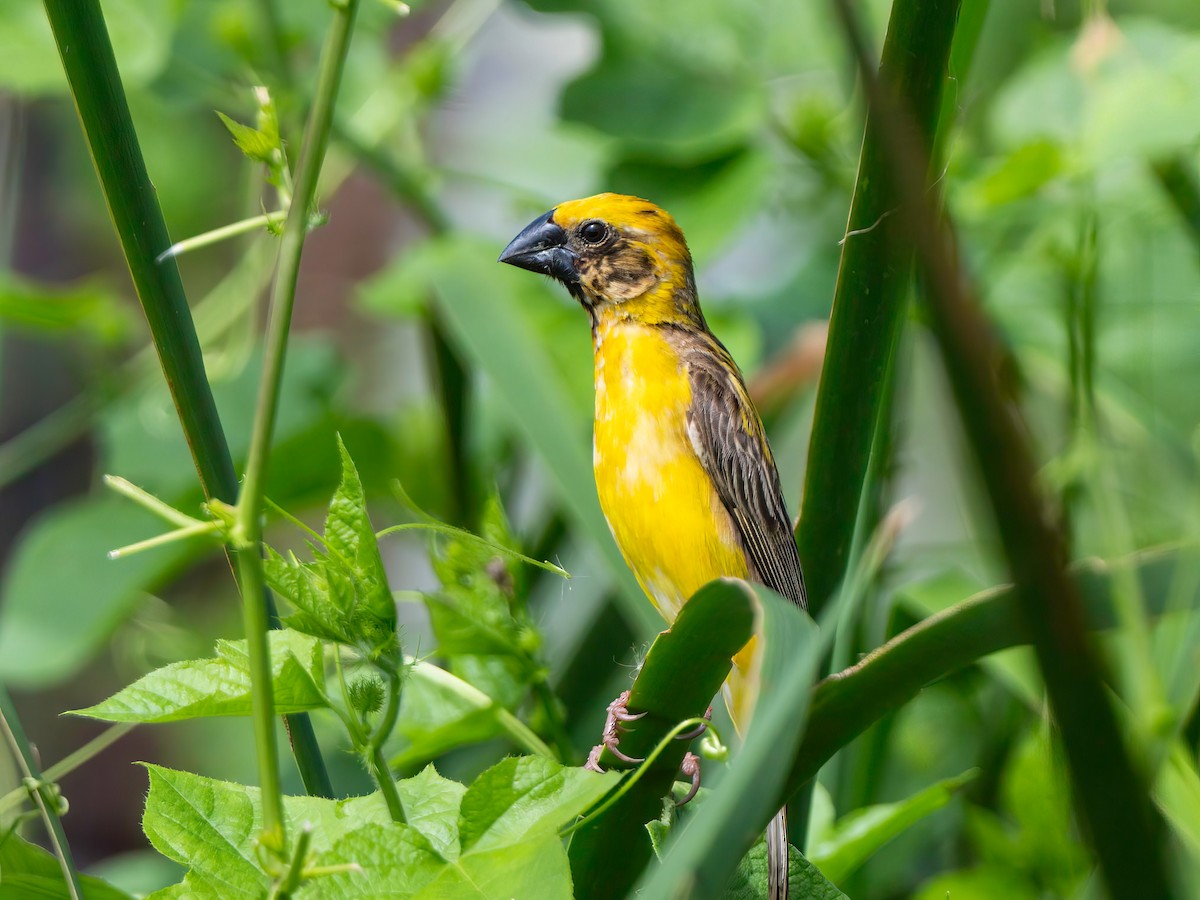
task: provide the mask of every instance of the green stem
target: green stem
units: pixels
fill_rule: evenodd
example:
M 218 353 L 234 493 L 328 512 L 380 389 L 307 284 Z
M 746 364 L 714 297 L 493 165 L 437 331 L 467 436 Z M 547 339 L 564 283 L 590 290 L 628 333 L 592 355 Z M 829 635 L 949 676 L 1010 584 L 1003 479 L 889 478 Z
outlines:
M 171 245 L 158 201 L 143 160 L 98 0 L 43 0 L 111 216 L 152 335 L 202 482 L 213 491 L 236 484 L 234 469 L 204 369 L 203 360 L 177 265 L 170 258 L 159 263 L 155 258 Z
M 177 257 L 191 251 L 212 245 L 228 239 L 284 222 L 286 211 L 276 211 L 241 220 L 174 243 L 158 257 L 159 262 L 169 258 Z
M 262 534 L 256 534 L 252 543 L 243 545 L 234 551 L 240 581 L 243 591 L 243 626 L 248 646 L 248 666 L 251 679 L 252 720 L 262 801 L 262 843 L 280 859 L 286 855 L 286 837 L 274 717 L 273 683 L 268 639 L 269 617 L 266 604 L 258 601 L 264 596 L 265 585 L 259 540 Z
M 45 770 L 42 777 L 49 782 L 57 782 L 70 773 L 102 752 L 134 728 L 136 723 L 121 723 L 113 725 L 101 732 L 98 736 Z M 10 809 L 18 805 L 22 799 L 29 795 L 25 788 L 18 788 L 0 797 L 0 819 Z
M 257 744 L 262 797 L 264 837 L 270 846 L 286 847 L 275 741 L 271 669 L 267 636 L 269 617 L 266 605 L 258 600 L 263 596 L 264 582 L 261 553 L 263 494 L 271 438 L 274 429 L 309 208 L 313 201 L 329 137 L 332 116 L 358 9 L 358 0 L 348 0 L 336 8 L 322 56 L 315 97 L 308 121 L 292 199 L 280 245 L 276 277 L 272 292 L 263 370 L 244 481 L 237 504 L 237 559 L 244 592 L 243 614 L 252 684 L 252 712 Z
M 406 822 L 406 817 L 402 807 L 393 777 L 382 749 L 385 742 L 394 729 L 398 714 L 401 689 L 401 680 L 397 671 L 387 671 L 387 707 L 375 731 L 371 736 L 368 743 L 368 763 L 373 777 L 383 796 L 393 822 L 402 824 Z
M 272 290 L 263 370 L 244 481 L 238 504 L 240 522 L 247 531 L 256 530 L 262 513 L 264 481 L 282 381 L 288 337 L 306 231 L 308 209 L 313 200 L 329 140 L 334 106 L 360 0 L 347 0 L 335 8 L 334 18 L 322 55 L 316 91 L 297 170 L 294 196 L 290 205 L 279 250 L 276 279 Z
M 53 850 L 62 871 L 66 888 L 72 900 L 80 900 L 82 893 L 78 876 L 58 812 L 52 799 L 43 794 L 44 788 L 39 786 L 30 790 L 42 816 Z M 26 783 L 41 785 L 44 779 L 7 691 L 0 685 L 0 727 Z
M 965 432 L 989 498 L 995 524 L 1014 583 L 1014 606 L 1032 641 L 1069 764 L 1077 806 L 1111 897 L 1171 897 L 1162 851 L 1163 823 L 1126 748 L 1102 678 L 1101 665 L 1087 636 L 1088 623 L 1077 586 L 1067 575 L 1064 534 L 1048 513 L 1019 411 L 1002 393 L 993 365 L 1000 355 L 971 284 L 958 266 L 958 251 L 948 217 L 941 221 L 924 188 L 929 158 L 919 132 L 887 85 L 876 80 L 850 0 L 839 0 L 835 5 L 864 82 L 873 116 L 878 116 L 890 149 L 887 159 L 900 198 L 899 218 L 920 262 L 931 324 Z
M 810 613 L 818 615 L 845 575 L 862 490 L 907 301 L 912 263 L 912 251 L 902 248 L 901 224 L 896 215 L 896 195 L 888 164 L 889 147 L 874 113 L 867 116 L 857 179 L 842 250 L 829 326 L 827 348 L 818 391 L 797 538 L 808 589 Z M 926 147 L 932 144 L 960 0 L 896 0 L 891 13 L 878 75 L 909 107 Z
M 154 346 L 206 497 L 232 503 L 237 495 L 236 473 L 205 372 L 198 339 L 175 259 L 157 259 L 171 244 L 157 197 L 145 166 L 98 0 L 43 0 L 46 12 L 102 189 L 140 301 L 149 326 Z M 332 790 L 309 717 L 302 713 L 285 717 L 299 770 L 309 793 L 331 797 Z M 270 606 L 272 598 L 264 593 L 262 602 Z

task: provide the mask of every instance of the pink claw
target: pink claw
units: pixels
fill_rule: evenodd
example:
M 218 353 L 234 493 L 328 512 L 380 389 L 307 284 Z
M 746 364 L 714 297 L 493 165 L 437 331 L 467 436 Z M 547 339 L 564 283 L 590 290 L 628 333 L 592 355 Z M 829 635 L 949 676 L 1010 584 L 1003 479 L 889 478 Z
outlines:
M 680 772 L 691 777 L 691 787 L 687 794 L 676 803 L 676 808 L 681 807 L 691 801 L 699 790 L 701 782 L 701 775 L 700 760 L 695 754 L 687 752 L 680 766 Z
M 713 707 L 709 706 L 704 715 L 705 722 L 701 722 L 696 728 L 690 731 L 677 735 L 676 739 L 681 740 L 690 741 L 701 736 L 707 730 L 709 721 L 711 721 Z
M 627 705 L 630 698 L 630 691 L 626 690 L 615 699 L 608 707 L 608 713 L 610 718 L 622 722 L 635 721 L 642 718 L 646 715 L 645 711 L 635 714 L 629 712 Z
M 621 731 L 625 731 L 624 723 L 638 720 L 647 714 L 643 712 L 635 714 L 630 713 L 627 708 L 630 692 L 626 690 L 608 705 L 608 713 L 602 736 L 602 741 L 591 750 L 585 768 L 599 772 L 604 771 L 599 762 L 602 751 L 606 749 L 619 760 L 634 765 L 644 762 L 644 758 L 631 757 L 618 749 Z

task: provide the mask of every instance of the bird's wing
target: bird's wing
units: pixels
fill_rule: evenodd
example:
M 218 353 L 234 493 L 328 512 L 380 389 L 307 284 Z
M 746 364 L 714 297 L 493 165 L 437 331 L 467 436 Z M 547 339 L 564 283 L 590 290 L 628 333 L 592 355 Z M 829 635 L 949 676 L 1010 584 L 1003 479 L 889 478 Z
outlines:
M 709 334 L 692 335 L 683 353 L 693 397 L 687 415 L 688 431 L 693 449 L 712 480 L 739 533 L 750 564 L 752 577 L 806 609 L 806 593 L 798 554 L 779 479 L 761 421 L 749 397 L 735 364 L 723 346 Z

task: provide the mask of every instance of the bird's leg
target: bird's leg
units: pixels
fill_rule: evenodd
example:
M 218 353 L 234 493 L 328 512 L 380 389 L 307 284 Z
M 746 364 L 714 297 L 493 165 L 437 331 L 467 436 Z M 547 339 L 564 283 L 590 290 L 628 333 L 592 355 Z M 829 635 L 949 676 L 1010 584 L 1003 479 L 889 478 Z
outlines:
M 599 761 L 602 751 L 606 749 L 619 760 L 632 764 L 644 762 L 643 758 L 630 757 L 617 749 L 621 732 L 625 730 L 625 723 L 638 720 L 647 713 L 630 713 L 627 706 L 631 691 L 625 690 L 607 708 L 608 713 L 602 736 L 602 742 L 591 749 L 585 768 L 598 772 L 604 771 Z

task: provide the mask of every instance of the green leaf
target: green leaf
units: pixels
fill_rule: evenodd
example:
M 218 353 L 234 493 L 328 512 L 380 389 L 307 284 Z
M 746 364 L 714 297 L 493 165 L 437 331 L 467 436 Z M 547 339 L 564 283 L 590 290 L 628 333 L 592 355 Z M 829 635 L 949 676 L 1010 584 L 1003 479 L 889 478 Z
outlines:
M 252 849 L 261 827 L 256 790 L 147 764 L 150 786 L 142 827 L 151 844 L 163 855 L 189 868 L 184 884 L 191 889 L 229 898 L 261 898 L 270 882 L 257 863 Z
M 613 773 L 602 775 L 579 768 L 567 768 L 542 757 L 509 757 L 482 773 L 468 789 L 462 799 L 459 820 L 460 847 L 463 854 L 484 852 L 504 847 L 539 836 L 556 834 L 558 828 L 580 814 L 607 793 L 619 776 Z
M 238 122 L 218 110 L 217 115 L 232 136 L 235 144 L 246 157 L 256 162 L 268 164 L 272 161 L 273 154 L 276 149 L 276 143 L 269 134 Z
M 947 896 L 953 900 L 991 900 L 1002 897 L 1006 900 L 1036 900 L 1044 894 L 1016 873 L 1002 866 L 980 866 L 972 869 L 941 874 L 927 882 L 914 894 L 914 900 L 946 900 Z
M 321 877 L 305 884 L 298 897 L 341 898 L 396 896 L 499 898 L 557 898 L 570 895 L 570 872 L 558 829 L 601 798 L 619 778 L 561 766 L 540 758 L 512 758 L 483 773 L 469 789 L 440 777 L 432 767 L 397 784 L 409 824 L 392 824 L 380 793 L 343 801 L 306 797 L 284 798 L 289 834 L 309 824 L 316 867 L 356 863 L 362 870 Z M 143 826 L 153 845 L 165 855 L 191 868 L 183 882 L 160 896 L 213 895 L 223 897 L 260 896 L 267 881 L 254 852 L 261 822 L 259 790 L 147 765 L 152 783 Z
M 752 845 L 755 833 L 747 828 L 747 823 L 765 826 L 777 810 L 787 774 L 787 765 L 803 733 L 810 693 L 823 652 L 823 641 L 814 621 L 793 603 L 764 587 L 741 583 L 756 611 L 755 637 L 761 655 L 758 696 L 742 747 L 686 832 L 686 841 L 675 835 L 669 840 L 662 865 L 650 871 L 642 882 L 647 896 L 678 896 L 693 890 L 692 896 L 719 896 L 721 886 L 727 883 Z M 698 593 L 683 609 L 699 598 Z
M 832 882 L 841 883 L 885 844 L 926 816 L 946 805 L 959 789 L 978 775 L 978 770 L 973 769 L 956 777 L 943 780 L 899 802 L 874 805 L 855 810 L 837 821 L 826 833 L 812 835 L 809 858 Z
M 337 841 L 330 850 L 317 856 L 316 864 L 322 866 L 356 864 L 361 870 L 320 877 L 306 883 L 296 897 L 326 900 L 358 900 L 365 897 L 410 897 L 415 895 L 447 867 L 445 863 L 421 833 L 410 826 L 388 822 L 366 824 L 351 831 Z
M 1171 747 L 1167 757 L 1160 769 L 1154 788 L 1155 799 L 1170 824 L 1190 853 L 1194 861 L 1200 861 L 1200 775 L 1197 771 L 1193 756 L 1181 742 L 1176 741 Z
M 724 900 L 765 900 L 769 897 L 768 882 L 768 857 L 765 839 L 760 838 L 742 860 L 723 894 Z M 790 896 L 807 900 L 842 900 L 847 896 L 821 873 L 820 869 L 793 847 L 789 847 L 789 886 Z
M 0 844 L 0 900 L 69 900 L 71 893 L 64 879 L 59 861 L 47 851 L 26 841 L 17 834 L 8 832 Z M 93 876 L 81 875 L 80 880 L 84 900 L 130 900 L 131 895 Z
M 446 860 L 453 861 L 459 856 L 458 821 L 463 797 L 467 789 L 460 783 L 443 778 L 430 764 L 417 775 L 399 782 L 397 788 L 408 824 L 424 835 L 434 850 Z
M 342 466 L 341 483 L 330 504 L 325 524 L 324 541 L 331 555 L 350 564 L 358 592 L 365 607 L 363 611 L 374 620 L 374 626 L 385 632 L 395 632 L 396 611 L 373 529 L 367 512 L 364 490 L 357 470 L 339 435 L 338 443 Z M 354 617 L 359 615 L 357 608 L 343 611 Z
M 560 839 L 554 834 L 544 834 L 539 837 L 489 851 L 464 855 L 455 867 L 446 866 L 439 877 L 417 895 L 418 900 L 507 900 L 518 897 L 533 900 L 556 900 L 572 896 L 571 877 L 566 854 Z
M 115 293 L 99 282 L 82 282 L 70 286 L 46 285 L 19 278 L 10 273 L 0 272 L 0 321 L 14 326 L 14 330 L 24 329 L 54 335 L 84 336 L 102 345 L 115 345 L 127 340 L 137 321 L 129 309 Z
M 187 562 L 212 551 L 211 542 L 203 539 L 175 542 L 161 548 L 118 560 L 110 560 L 106 554 L 113 549 L 162 532 L 162 524 L 155 516 L 121 498 L 104 496 L 62 505 L 41 516 L 24 531 L 14 551 L 0 590 L 5 602 L 0 607 L 0 679 L 15 687 L 43 686 L 62 681 L 78 671 L 103 646 L 115 628 L 131 614 L 141 600 L 142 592 L 161 586 Z
M 493 699 L 469 683 L 429 663 L 417 663 L 410 669 L 401 697 L 399 714 L 393 735 L 400 740 L 400 748 L 390 759 L 391 767 L 401 769 L 426 762 L 454 748 L 483 741 L 498 735 L 504 730 L 497 717 L 500 708 Z
M 330 503 L 325 526 L 324 551 L 313 548 L 314 561 L 302 564 L 292 553 L 286 558 L 268 548 L 263 569 L 267 584 L 295 608 L 295 612 L 283 620 L 291 627 L 317 637 L 360 648 L 369 655 L 383 654 L 394 655 L 398 647 L 395 605 L 366 507 L 364 490 L 358 472 L 339 436 L 338 443 L 343 477 Z
M 72 712 L 77 715 L 113 722 L 167 722 L 209 716 L 239 716 L 251 714 L 251 681 L 245 641 L 223 641 L 217 641 L 215 657 L 174 663 L 151 672 L 99 704 Z M 280 715 L 325 707 L 329 703 L 324 693 L 323 649 L 317 639 L 292 630 L 274 630 L 269 634 L 275 707 Z

